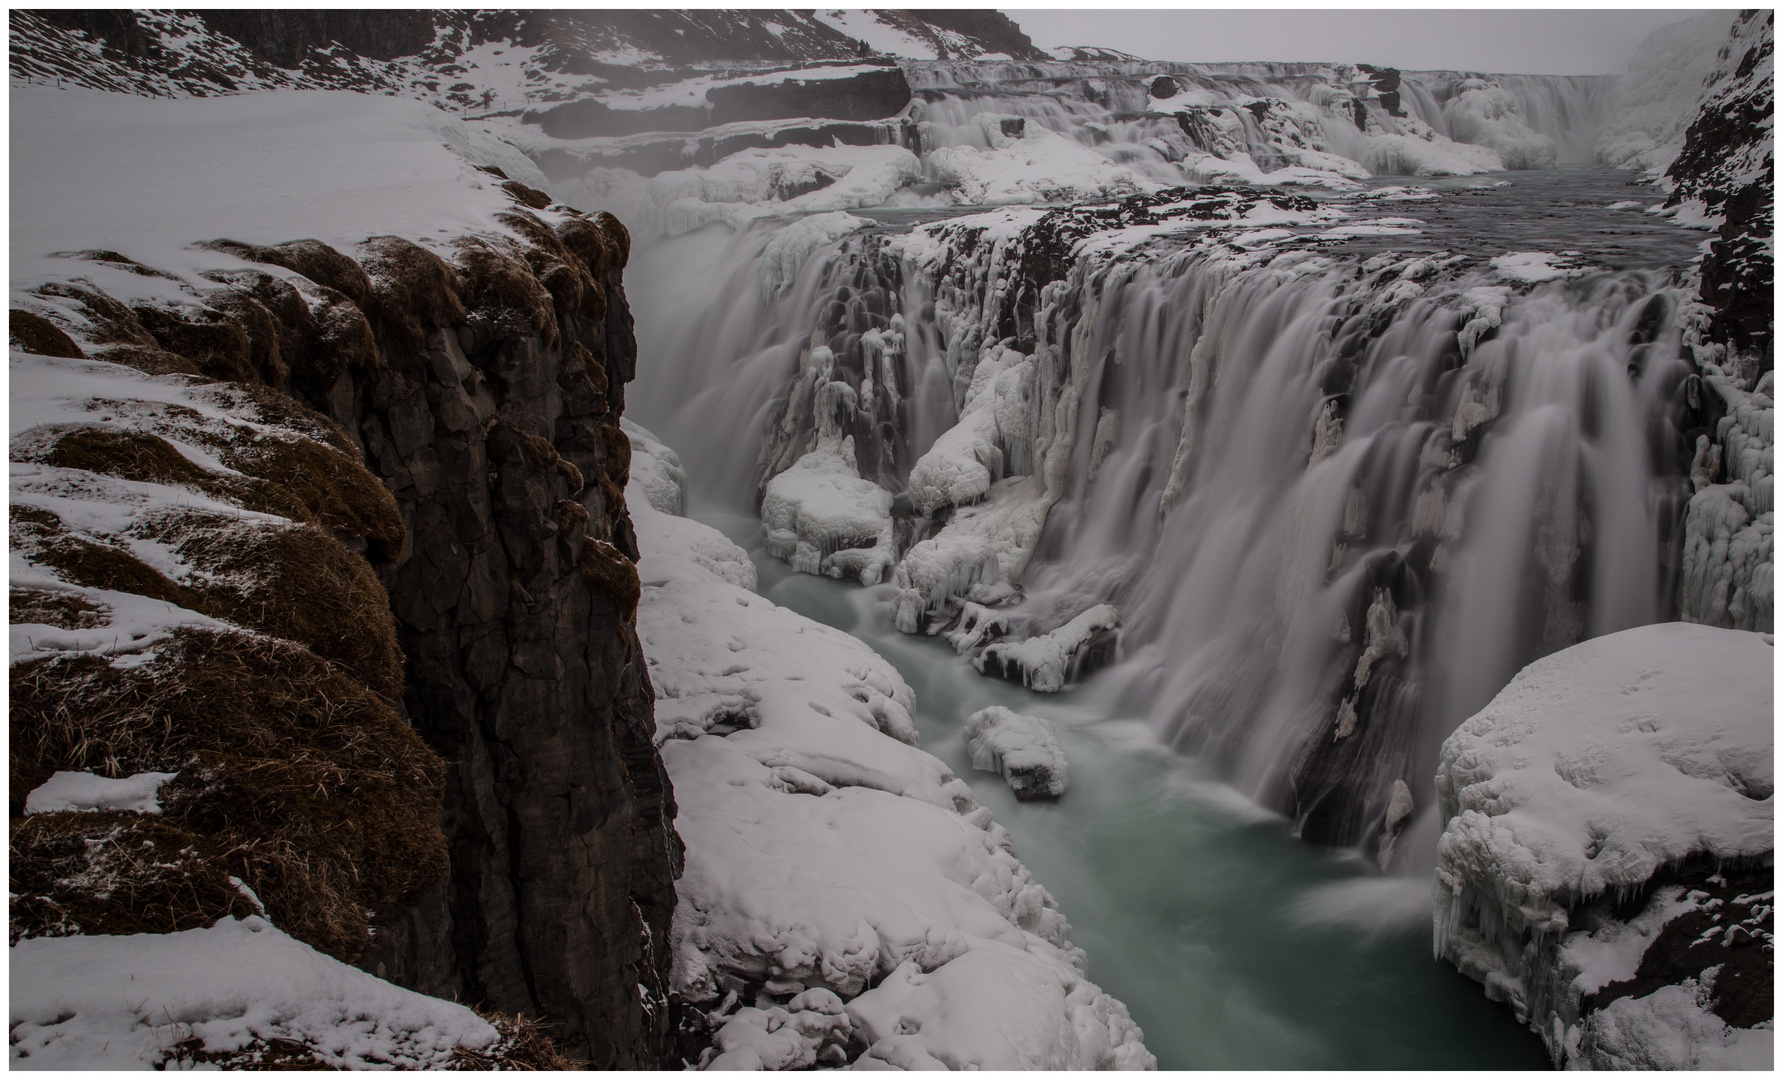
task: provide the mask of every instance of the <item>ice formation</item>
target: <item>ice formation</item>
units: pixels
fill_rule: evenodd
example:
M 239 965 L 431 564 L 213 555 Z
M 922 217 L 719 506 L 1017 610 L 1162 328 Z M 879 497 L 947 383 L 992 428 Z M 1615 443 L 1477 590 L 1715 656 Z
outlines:
M 849 573 L 865 585 L 878 584 L 895 560 L 892 518 L 893 494 L 857 473 L 853 436 L 837 438 L 832 434 L 766 485 L 761 513 L 768 551 L 802 572 L 839 577 Z
M 974 769 L 1002 774 L 1019 800 L 1056 798 L 1064 794 L 1069 784 L 1066 760 L 1051 724 L 1044 719 L 1016 713 L 999 705 L 976 712 L 966 720 L 966 735 Z
M 1053 631 L 1032 637 L 1018 643 L 1000 642 L 989 645 L 974 659 L 975 666 L 982 672 L 993 669 L 1007 678 L 1017 678 L 1032 690 L 1051 693 L 1061 690 L 1075 669 L 1087 658 L 1086 653 L 1100 649 L 1112 651 L 1112 635 L 1119 625 L 1119 614 L 1112 604 L 1100 604 L 1081 613 Z
M 1700 857 L 1724 863 L 1769 858 L 1773 847 L 1772 643 L 1760 634 L 1667 622 L 1598 637 L 1534 662 L 1443 744 L 1435 786 L 1443 828 L 1434 885 L 1435 948 L 1547 1038 L 1557 1060 L 1579 1052 L 1580 1022 L 1605 1026 L 1606 1052 L 1632 1062 L 1675 1059 L 1642 1056 L 1628 1042 L 1676 1040 L 1682 1029 L 1650 1022 L 1658 1014 L 1681 1016 L 1675 989 L 1619 1005 L 1617 1013 L 1581 1019 L 1581 999 L 1615 979 L 1631 977 L 1650 935 L 1671 916 L 1662 911 L 1619 930 L 1581 914 L 1595 899 L 1637 895 L 1656 874 Z M 1604 953 L 1606 941 L 1642 939 L 1621 961 Z M 1726 1039 L 1727 1024 L 1709 1017 L 1690 1021 Z M 1751 1032 L 1732 1041 L 1758 1040 L 1769 1054 L 1769 1032 Z
M 719 1023 L 708 1068 L 880 1067 L 1033 1068 L 1152 1067 L 1153 1061 L 1124 1007 L 1087 981 L 1063 916 L 1015 856 L 1008 835 L 939 760 L 916 748 L 909 688 L 895 670 L 856 639 L 778 607 L 721 571 L 748 558 L 710 527 L 634 504 L 644 585 L 638 627 L 657 696 L 657 738 L 680 803 L 677 830 L 688 847 L 675 924 L 675 988 Z M 735 553 L 716 570 L 681 553 L 724 547 Z

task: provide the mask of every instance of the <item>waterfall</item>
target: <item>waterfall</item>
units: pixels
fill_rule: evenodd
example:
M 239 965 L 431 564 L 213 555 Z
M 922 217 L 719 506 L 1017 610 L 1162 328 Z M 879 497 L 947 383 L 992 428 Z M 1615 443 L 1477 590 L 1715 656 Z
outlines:
M 853 446 L 845 470 L 894 494 L 889 520 L 861 520 L 837 536 L 812 537 L 811 572 L 895 565 L 894 621 L 904 632 L 952 632 L 958 650 L 979 658 L 994 624 L 1013 642 L 1049 632 L 1103 603 L 1119 611 L 1118 675 L 1089 681 L 1083 693 L 1119 716 L 1145 715 L 1162 743 L 1205 760 L 1256 801 L 1291 815 L 1308 840 L 1390 850 L 1398 829 L 1426 832 L 1439 743 L 1531 660 L 1589 637 L 1674 616 L 1682 511 L 1691 494 L 1690 449 L 1719 417 L 1680 348 L 1678 278 L 1689 240 L 1622 249 L 1620 271 L 1581 264 L 1534 286 L 1495 274 L 1479 244 L 1484 183 L 1429 208 L 1460 226 L 1393 249 L 1404 218 L 1384 218 L 1334 246 L 1305 230 L 1278 248 L 1234 231 L 1134 245 L 1117 237 L 1173 213 L 1242 223 L 1252 211 L 1301 230 L 1388 198 L 1439 199 L 1399 188 L 1320 200 L 1255 190 L 1165 188 L 1056 211 L 1024 208 L 958 218 L 937 207 L 837 214 L 800 263 L 766 253 L 785 220 L 759 216 L 733 232 L 715 225 L 638 249 L 628 274 L 642 338 L 659 361 L 641 369 L 630 408 L 688 462 L 696 498 L 746 512 L 760 507 L 768 483 L 807 454 Z M 1482 140 L 1467 152 L 1543 165 L 1588 156 L 1613 80 L 1376 71 L 1339 65 L 1002 63 L 909 64 L 927 175 L 951 152 L 987 156 L 1043 130 L 1070 154 L 1093 153 L 1170 184 L 1240 159 L 1258 170 L 1377 157 L 1382 146 L 1441 145 L 1457 134 Z M 1490 213 L 1532 213 L 1552 197 L 1534 189 Z M 895 549 L 843 560 L 832 555 L 878 534 Z M 1388 810 L 1403 789 L 1415 812 Z

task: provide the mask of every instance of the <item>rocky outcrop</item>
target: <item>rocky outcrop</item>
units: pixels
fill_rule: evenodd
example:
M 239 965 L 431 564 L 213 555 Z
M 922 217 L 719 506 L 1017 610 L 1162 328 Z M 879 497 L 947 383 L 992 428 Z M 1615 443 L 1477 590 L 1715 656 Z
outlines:
M 648 108 L 614 108 L 599 100 L 584 99 L 524 114 L 524 121 L 537 123 L 548 136 L 565 139 L 631 135 L 648 132 L 697 132 L 709 127 L 736 122 L 807 118 L 860 122 L 891 118 L 909 103 L 912 94 L 903 72 L 890 64 L 826 78 L 820 68 L 780 71 L 724 82 L 705 89 L 697 104 L 669 104 Z
M 568 1053 L 597 1067 L 654 1067 L 668 1037 L 667 945 L 682 851 L 673 831 L 674 801 L 651 739 L 653 694 L 635 634 L 637 549 L 623 495 L 631 454 L 618 424 L 637 355 L 621 280 L 630 238 L 617 220 L 558 209 L 535 216 L 536 192 L 511 184 L 518 205 L 500 219 L 520 239 L 465 237 L 448 260 L 398 237 L 373 238 L 350 255 L 310 240 L 261 247 L 220 240 L 212 247 L 283 272 L 225 274 L 204 311 L 123 305 L 92 289 L 61 294 L 87 315 L 86 350 L 121 364 L 233 380 L 266 409 L 311 415 L 276 390 L 310 403 L 348 461 L 363 456 L 383 519 L 308 515 L 364 556 L 342 550 L 374 592 L 388 632 L 387 655 L 340 639 L 345 613 L 310 630 L 318 656 L 360 666 L 378 709 L 434 763 L 424 821 L 435 839 L 433 863 L 405 854 L 357 859 L 365 874 L 401 884 L 362 901 L 374 938 L 342 955 L 396 984 L 545 1020 Z M 299 494 L 316 473 L 302 460 L 288 477 L 272 466 L 244 477 L 170 476 L 230 498 Z M 253 594 L 217 608 L 222 619 L 254 616 Z M 203 472 L 174 453 L 167 468 Z M 201 603 L 181 593 L 167 598 L 186 607 Z
M 1669 622 L 1600 637 L 1534 662 L 1443 744 L 1435 782 L 1443 824 L 1435 880 L 1435 949 L 1543 1036 L 1556 1065 L 1573 1068 L 1769 1068 L 1771 1061 L 1774 877 L 1772 703 L 1769 680 L 1753 676 L 1772 664 L 1772 646 L 1760 635 Z
M 1676 185 L 1666 205 L 1692 204 L 1697 215 L 1724 219 L 1702 262 L 1701 299 L 1713 312 L 1708 330 L 1709 340 L 1728 347 L 1749 387 L 1759 372 L 1772 368 L 1771 344 L 1774 320 L 1773 261 L 1769 238 L 1774 227 L 1773 206 L 1774 12 L 1761 10 L 1741 12 L 1705 83 L 1701 108 L 1685 134 L 1684 146 L 1666 176 Z

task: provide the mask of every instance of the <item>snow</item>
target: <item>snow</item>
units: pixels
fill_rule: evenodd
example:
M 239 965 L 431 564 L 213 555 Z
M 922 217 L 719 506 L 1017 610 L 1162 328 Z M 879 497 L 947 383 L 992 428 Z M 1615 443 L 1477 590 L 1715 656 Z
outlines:
M 796 280 L 805 261 L 814 250 L 869 225 L 868 221 L 840 210 L 798 219 L 778 230 L 768 242 L 759 259 L 758 268 L 764 298 L 770 302 L 784 293 Z
M 838 145 L 827 147 L 792 146 L 738 151 L 707 167 L 668 171 L 639 182 L 647 201 L 641 209 L 652 219 L 642 223 L 678 235 L 717 221 L 736 228 L 757 217 L 794 212 L 836 212 L 884 204 L 898 188 L 921 179 L 922 169 L 915 153 L 895 145 L 853 146 Z
M 1001 114 L 981 113 L 974 117 L 990 147 L 987 151 L 966 145 L 941 147 L 928 154 L 928 164 L 935 180 L 956 191 L 960 202 L 982 205 L 1080 201 L 1155 190 L 1162 186 L 1071 139 L 1053 132 L 1036 122 L 1025 123 L 1021 136 L 1011 137 L 1001 133 Z
M 145 1069 L 168 1065 L 174 1044 L 195 1038 L 207 1052 L 228 1053 L 276 1039 L 294 1040 L 331 1066 L 350 1068 L 438 1068 L 450 1063 L 454 1046 L 481 1049 L 496 1041 L 497 1031 L 467 1007 L 405 990 L 313 950 L 257 916 L 171 934 L 104 935 L 25 939 L 10 948 L 10 1015 L 12 1067 L 22 1069 Z
M 1727 39 L 1731 20 L 1728 12 L 1707 12 L 1657 29 L 1642 42 L 1625 73 L 1617 82 L 1615 107 L 1596 139 L 1595 154 L 1599 161 L 1620 167 L 1638 169 L 1656 177 L 1668 168 L 1682 147 L 1684 132 L 1696 115 L 1706 76 L 1713 70 L 1717 52 Z
M 883 22 L 877 12 L 865 10 L 822 10 L 811 13 L 813 18 L 857 40 L 864 40 L 875 54 L 897 56 L 912 59 L 936 59 L 936 50 L 932 45 L 907 32 Z
M 289 90 L 174 101 L 92 91 L 13 88 L 11 114 L 13 146 L 32 148 L 19 156 L 13 175 L 12 281 L 14 289 L 70 273 L 69 260 L 47 258 L 56 251 L 108 250 L 192 280 L 201 270 L 242 268 L 239 260 L 188 245 L 221 237 L 262 245 L 309 237 L 348 251 L 369 236 L 396 234 L 439 247 L 461 235 L 504 231 L 492 216 L 514 206 L 495 178 L 472 168 L 472 162 L 498 165 L 521 182 L 544 187 L 546 180 L 517 149 L 422 102 L 343 92 Z M 142 290 L 169 283 L 116 270 Z
M 980 672 L 993 663 L 1019 670 L 1024 684 L 1038 692 L 1056 692 L 1063 689 L 1073 660 L 1081 648 L 1099 634 L 1113 630 L 1119 626 L 1119 616 L 1113 604 L 1099 604 L 1081 613 L 1056 630 L 1030 638 L 1020 643 L 999 642 L 988 646 L 973 662 Z
M 628 506 L 635 506 L 639 500 L 633 497 L 634 489 L 649 506 L 664 514 L 677 515 L 682 514 L 686 497 L 687 482 L 685 470 L 677 454 L 649 431 L 628 418 L 621 417 L 620 425 L 630 441 L 632 455 L 627 494 Z
M 984 500 L 993 481 L 1001 479 L 1005 472 L 1026 472 L 1025 462 L 1005 462 L 1008 449 L 1032 457 L 1027 404 L 1032 394 L 1037 370 L 1032 359 L 1012 349 L 998 346 L 986 350 L 975 366 L 958 424 L 940 436 L 912 468 L 908 485 L 914 506 L 926 516 L 944 506 L 963 506 Z
M 27 795 L 24 810 L 26 815 L 64 811 L 117 811 L 154 814 L 162 812 L 157 796 L 161 785 L 175 778 L 177 773 L 145 772 L 118 779 L 113 779 L 82 771 L 59 771 Z
M 1564 252 L 1557 254 L 1545 252 L 1514 252 L 1492 258 L 1489 265 L 1501 279 L 1525 283 L 1536 283 L 1579 276 L 1585 272 L 1579 264 L 1576 252 Z
M 1772 1070 L 1774 1059 L 1774 1028 L 1768 1025 L 1746 1030 L 1731 1028 L 1711 1011 L 1712 981 L 1687 979 L 1681 984 L 1666 986 L 1643 998 L 1622 997 L 1587 1018 L 1588 1031 L 1583 1036 L 1593 1045 L 1593 1068 L 1629 1070 Z
M 1528 1009 L 1528 940 L 1568 929 L 1570 908 L 1592 897 L 1641 885 L 1665 864 L 1702 852 L 1723 859 L 1763 854 L 1773 847 L 1772 646 L 1764 635 L 1667 622 L 1589 640 L 1530 664 L 1482 710 L 1444 741 L 1435 784 L 1443 821 L 1434 889 L 1437 950 L 1523 1015 Z
M 721 1023 L 709 1068 L 903 1065 L 1076 1068 L 1153 1066 L 1124 1007 L 1088 982 L 1057 905 L 1016 858 L 1008 835 L 943 763 L 915 746 L 911 691 L 895 670 L 859 640 L 770 603 L 722 572 L 725 565 L 748 565 L 747 556 L 715 530 L 643 505 L 632 508 L 641 548 L 639 634 L 657 697 L 657 739 L 680 806 L 675 826 L 687 849 L 673 936 L 675 989 Z M 724 549 L 730 557 L 702 562 L 685 553 Z
M 1004 707 L 994 706 L 979 711 L 968 718 L 966 728 L 969 751 L 974 769 L 1003 774 L 1018 799 L 1056 798 L 1064 794 L 1069 785 L 1067 764 L 1051 724 L 1043 719 L 1016 713 Z

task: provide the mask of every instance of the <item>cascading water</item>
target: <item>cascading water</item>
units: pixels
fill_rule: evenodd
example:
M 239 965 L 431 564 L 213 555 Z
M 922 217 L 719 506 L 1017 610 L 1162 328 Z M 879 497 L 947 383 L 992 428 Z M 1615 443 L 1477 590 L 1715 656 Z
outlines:
M 661 361 L 641 369 L 630 409 L 683 455 L 697 508 L 756 553 L 767 595 L 866 638 L 916 686 L 924 743 L 964 770 L 963 715 L 993 702 L 1108 731 L 1131 719 L 1179 761 L 1290 821 L 1294 835 L 1343 851 L 1342 881 L 1303 865 L 1285 891 L 1284 956 L 1340 924 L 1392 935 L 1423 924 L 1438 829 L 1431 778 L 1440 741 L 1529 661 L 1588 637 L 1676 616 L 1682 527 L 1699 436 L 1716 431 L 1717 400 L 1680 353 L 1691 233 L 1630 209 L 1653 197 L 1628 175 L 1601 168 L 1497 169 L 1586 159 L 1611 93 L 1609 80 L 1494 77 L 1289 65 L 926 64 L 909 66 L 923 178 L 877 206 L 687 232 L 636 250 L 628 277 L 640 338 Z M 1027 856 L 1046 869 L 1104 967 L 1099 978 L 1134 1002 L 1157 990 L 1161 1014 L 1135 1007 L 1155 1049 L 1204 974 L 1279 1000 L 1299 1032 L 1320 1028 L 1325 1050 L 1285 1049 L 1279 1063 L 1407 1064 L 1370 1048 L 1336 1052 L 1283 971 L 1248 979 L 1254 944 L 1160 967 L 1152 944 L 1219 901 L 1106 862 L 1108 849 L 1218 863 L 1197 816 L 1165 794 L 1176 781 L 1147 773 L 1144 811 L 1075 791 L 1051 814 L 997 804 Z M 1159 1055 L 1176 1064 L 1229 1064 L 1204 1030 Z M 1057 647 L 1053 633 L 1107 604 L 1120 628 Z M 974 666 L 1066 692 L 1050 699 L 973 674 Z M 1412 170 L 1455 176 L 1412 189 L 1367 177 Z M 1069 738 L 1091 774 L 1126 757 Z M 786 484 L 802 471 L 827 478 L 821 501 Z M 1246 1016 L 1243 1041 L 1266 1040 L 1274 1019 Z M 846 593 L 807 574 L 855 577 L 869 587 Z M 968 200 L 1069 203 L 987 211 Z M 1026 661 L 1052 649 L 1054 667 L 1038 678 Z M 862 483 L 876 498 L 833 501 Z M 1042 152 L 1051 172 L 1022 165 Z
M 1585 638 L 1668 617 L 1692 437 L 1709 422 L 1679 354 L 1671 278 L 1659 270 L 1604 271 L 1518 293 L 1450 252 L 1380 251 L 1406 238 L 1386 235 L 1264 259 L 1166 242 L 1063 272 L 1047 265 L 1046 229 L 1032 225 L 1000 237 L 968 219 L 906 236 L 870 228 L 813 254 L 784 296 L 766 298 L 754 266 L 771 227 L 734 241 L 714 317 L 667 336 L 682 364 L 641 385 L 638 408 L 683 444 L 709 492 L 732 498 L 761 486 L 804 454 L 825 408 L 854 440 L 858 473 L 896 493 L 967 408 L 975 374 L 1001 341 L 1022 397 L 1000 402 L 987 502 L 897 509 L 897 556 L 943 562 L 940 594 L 907 629 L 948 629 L 966 600 L 996 600 L 1015 637 L 1046 631 L 1105 601 L 1121 611 L 1124 658 L 1114 708 L 1148 716 L 1162 741 L 1211 763 L 1257 800 L 1293 815 L 1306 839 L 1372 849 L 1412 823 L 1387 814 L 1399 781 L 1421 812 L 1432 805 L 1428 778 L 1439 741 L 1530 660 Z M 946 539 L 1015 505 L 988 533 L 997 570 L 959 560 Z M 681 237 L 675 263 L 709 238 Z M 688 401 L 679 386 L 708 387 Z

